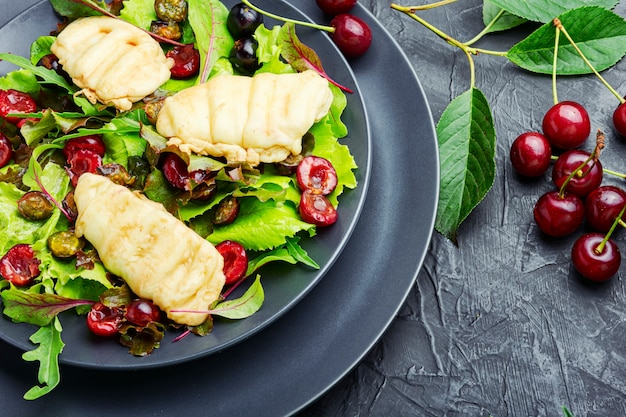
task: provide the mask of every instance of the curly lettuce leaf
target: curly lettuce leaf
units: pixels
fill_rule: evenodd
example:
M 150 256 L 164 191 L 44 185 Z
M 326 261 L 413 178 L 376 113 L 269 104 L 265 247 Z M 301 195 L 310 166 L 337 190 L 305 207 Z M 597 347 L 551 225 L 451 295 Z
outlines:
M 287 239 L 302 231 L 307 231 L 311 237 L 315 234 L 315 226 L 302 221 L 294 205 L 286 203 L 280 205 L 272 200 L 262 202 L 255 198 L 240 198 L 240 211 L 236 222 L 223 226 L 217 227 L 207 238 L 211 243 L 216 244 L 228 239 L 237 241 L 247 249 L 258 251 L 272 249 L 286 243 Z

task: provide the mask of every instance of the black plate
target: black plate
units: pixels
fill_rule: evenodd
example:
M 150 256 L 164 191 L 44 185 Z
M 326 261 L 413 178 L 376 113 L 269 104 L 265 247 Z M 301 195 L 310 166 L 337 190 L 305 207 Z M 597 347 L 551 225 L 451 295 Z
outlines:
M 66 346 L 60 357 L 62 363 L 103 369 L 141 368 L 167 365 L 204 356 L 226 348 L 241 341 L 270 324 L 300 301 L 326 273 L 345 245 L 354 229 L 365 198 L 371 162 L 369 154 L 370 142 L 369 127 L 362 99 L 350 68 L 329 39 L 319 31 L 307 30 L 300 35 L 302 41 L 319 51 L 327 72 L 337 81 L 353 90 L 354 94 L 348 94 L 348 104 L 342 119 L 349 128 L 349 136 L 341 140 L 349 146 L 359 168 L 356 173 L 358 182 L 358 189 L 346 191 L 340 198 L 339 219 L 332 227 L 319 229 L 316 238 L 304 240 L 302 245 L 321 267 L 320 270 L 289 265 L 269 266 L 260 271 L 266 300 L 260 311 L 246 320 L 230 321 L 216 320 L 213 332 L 205 337 L 188 337 L 177 343 L 171 342 L 180 332 L 168 332 L 159 349 L 147 357 L 139 359 L 131 355 L 113 338 L 104 339 L 91 335 L 83 319 L 70 311 L 60 318 L 64 329 L 62 336 Z M 43 1 L 19 15 L 0 30 L 0 51 L 28 56 L 28 49 L 32 41 L 56 28 L 57 20 L 48 1 Z M 33 349 L 28 339 L 37 327 L 23 324 L 17 325 L 3 317 L 0 321 L 0 338 L 25 350 Z M 271 3 L 272 10 L 280 15 L 303 19 L 302 15 L 286 3 L 276 0 Z M 0 71 L 6 71 L 10 64 L 0 62 Z M 245 289 L 243 285 L 233 296 L 240 295 Z M 277 23 L 265 21 L 268 27 Z
M 148 416 L 279 416 L 292 414 L 320 396 L 355 366 L 385 331 L 405 299 L 421 266 L 432 234 L 439 178 L 437 146 L 432 119 L 422 88 L 410 64 L 397 44 L 377 21 L 358 5 L 354 12 L 369 23 L 373 30 L 374 42 L 367 54 L 351 63 L 367 107 L 372 135 L 372 169 L 367 198 L 358 223 L 346 247 L 326 276 L 306 297 L 285 315 L 262 331 L 223 352 L 176 366 L 132 372 L 113 372 L 62 366 L 62 384 L 46 397 L 34 402 L 26 402 L 20 398 L 35 382 L 35 367 L 20 360 L 20 350 L 0 342 L 0 382 L 4 414 L 25 416 L 116 416 L 125 415 Z M 315 21 L 322 22 L 326 19 L 311 0 L 294 0 L 293 4 Z

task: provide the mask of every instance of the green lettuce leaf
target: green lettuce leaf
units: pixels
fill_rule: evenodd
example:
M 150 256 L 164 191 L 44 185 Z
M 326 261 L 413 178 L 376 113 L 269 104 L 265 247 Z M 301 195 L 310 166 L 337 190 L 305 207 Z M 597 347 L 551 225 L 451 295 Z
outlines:
M 256 198 L 240 198 L 240 211 L 236 222 L 224 226 L 216 227 L 212 233 L 207 238 L 211 243 L 215 244 L 228 239 L 237 241 L 247 249 L 258 251 L 272 249 L 286 243 L 288 237 L 294 237 L 298 232 L 307 231 L 311 237 L 315 234 L 315 226 L 302 221 L 297 211 L 293 205 L 287 203 L 283 204 L 278 204 L 272 200 L 261 202 Z

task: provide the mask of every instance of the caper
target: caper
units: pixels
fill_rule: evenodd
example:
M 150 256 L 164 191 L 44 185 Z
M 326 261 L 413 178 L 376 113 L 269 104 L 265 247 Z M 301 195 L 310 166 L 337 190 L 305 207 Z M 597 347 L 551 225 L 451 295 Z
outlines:
M 229 196 L 221 200 L 216 209 L 214 214 L 213 223 L 217 225 L 223 225 L 232 223 L 236 218 L 239 212 L 239 202 L 237 198 L 232 196 Z
M 184 0 L 156 0 L 154 4 L 155 11 L 159 19 L 165 21 L 169 21 L 180 22 L 186 19 L 187 15 L 187 2 Z
M 182 36 L 182 30 L 180 26 L 177 22 L 171 21 L 152 21 L 150 27 L 150 32 L 167 39 L 174 40 L 179 40 Z
M 79 251 L 83 249 L 85 243 L 83 239 L 78 238 L 72 231 L 66 230 L 68 231 L 60 231 L 53 234 L 47 240 L 48 247 L 53 255 L 60 258 L 68 258 L 76 255 Z
M 22 216 L 30 220 L 44 220 L 48 218 L 53 214 L 54 206 L 48 197 L 42 191 L 29 191 L 20 198 L 17 203 L 18 207 L 18 210 Z
M 129 173 L 123 165 L 116 163 L 109 163 L 98 167 L 98 173 L 109 178 L 113 182 L 119 185 L 128 186 L 134 184 L 135 178 L 129 174 Z

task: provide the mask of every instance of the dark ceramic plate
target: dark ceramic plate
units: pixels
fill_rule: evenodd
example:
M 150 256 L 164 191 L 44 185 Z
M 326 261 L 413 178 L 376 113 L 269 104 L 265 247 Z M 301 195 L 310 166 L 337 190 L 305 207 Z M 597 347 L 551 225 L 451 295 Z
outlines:
M 363 210 L 348 243 L 325 277 L 292 309 L 263 330 L 224 351 L 176 365 L 136 371 L 111 371 L 62 366 L 62 382 L 51 394 L 35 402 L 25 402 L 20 396 L 35 383 L 36 367 L 20 360 L 20 349 L 0 342 L 0 387 L 5 415 L 81 417 L 87 415 L 110 416 L 280 416 L 293 414 L 320 396 L 351 370 L 365 355 L 388 327 L 412 287 L 430 242 L 436 207 L 439 177 L 437 145 L 432 118 L 421 85 L 405 55 L 384 28 L 361 6 L 353 11 L 373 27 L 374 42 L 367 55 L 350 62 L 367 108 L 371 131 L 371 177 Z M 292 4 L 314 21 L 321 22 L 326 19 L 311 0 L 292 0 Z
M 365 198 L 371 162 L 369 153 L 370 143 L 369 127 L 362 99 L 350 68 L 329 39 L 318 31 L 306 30 L 300 36 L 303 42 L 318 50 L 329 75 L 355 92 L 348 95 L 348 104 L 342 118 L 349 130 L 349 136 L 341 140 L 349 146 L 359 168 L 356 173 L 359 186 L 354 190 L 349 190 L 340 197 L 339 220 L 332 227 L 319 229 L 316 238 L 303 240 L 303 246 L 314 260 L 322 267 L 318 270 L 290 265 L 269 265 L 260 272 L 265 294 L 265 302 L 260 311 L 248 319 L 233 321 L 216 320 L 212 333 L 205 337 L 188 337 L 177 343 L 171 342 L 180 332 L 168 332 L 159 349 L 149 356 L 139 359 L 131 355 L 113 338 L 101 338 L 91 335 L 85 324 L 84 318 L 69 312 L 62 315 L 61 320 L 64 329 L 62 335 L 66 346 L 60 357 L 60 362 L 74 365 L 99 368 L 141 368 L 167 365 L 207 355 L 226 348 L 243 340 L 266 326 L 284 314 L 305 296 L 326 274 L 348 240 L 356 224 Z M 20 14 L 0 30 L 0 50 L 27 56 L 30 43 L 39 36 L 47 34 L 56 27 L 57 20 L 48 1 L 43 1 Z M 12 323 L 7 317 L 0 319 L 0 338 L 25 350 L 31 350 L 32 346 L 28 339 L 37 328 L 30 325 Z M 304 18 L 294 8 L 278 0 L 269 3 L 276 14 L 298 18 Z M 10 68 L 8 62 L 0 63 L 0 71 L 6 72 Z M 276 23 L 266 22 L 268 27 Z

